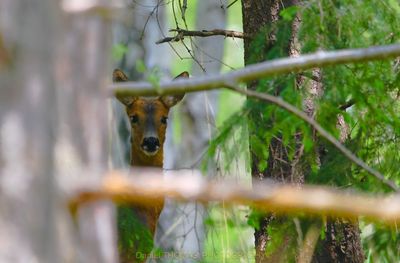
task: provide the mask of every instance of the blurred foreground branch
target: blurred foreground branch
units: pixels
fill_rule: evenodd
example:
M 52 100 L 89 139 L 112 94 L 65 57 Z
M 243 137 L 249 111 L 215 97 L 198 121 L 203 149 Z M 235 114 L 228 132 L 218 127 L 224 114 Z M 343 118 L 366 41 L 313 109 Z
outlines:
M 118 171 L 109 172 L 100 185 L 87 185 L 86 188 L 81 188 L 76 195 L 72 197 L 69 204 L 71 209 L 75 210 L 84 203 L 101 199 L 110 199 L 117 203 L 126 203 L 147 206 L 151 206 L 167 197 L 182 201 L 221 202 L 232 204 L 250 205 L 266 211 L 281 213 L 305 213 L 313 215 L 355 218 L 362 216 L 371 221 L 381 221 L 387 224 L 395 224 L 400 218 L 400 195 L 394 195 L 373 197 L 362 194 L 357 194 L 325 187 L 305 186 L 301 188 L 287 185 L 262 184 L 251 187 L 240 185 L 231 181 L 210 181 L 187 170 L 167 172 L 165 177 L 161 170 L 145 169 L 133 170 L 134 176 Z

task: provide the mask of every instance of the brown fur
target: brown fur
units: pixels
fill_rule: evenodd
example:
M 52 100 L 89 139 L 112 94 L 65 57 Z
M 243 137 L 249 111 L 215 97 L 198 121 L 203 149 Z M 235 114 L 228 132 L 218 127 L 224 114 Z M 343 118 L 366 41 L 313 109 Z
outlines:
M 136 123 L 131 122 L 131 158 L 130 162 L 131 166 L 146 166 L 163 168 L 163 145 L 165 141 L 166 124 L 161 121 L 164 118 L 168 117 L 169 109 L 184 98 L 184 94 L 172 96 L 168 95 L 154 98 L 117 96 L 117 99 L 126 106 L 126 111 L 130 120 L 133 115 L 138 119 Z M 155 155 L 151 156 L 148 155 L 142 150 L 141 145 L 146 131 L 145 122 L 151 121 L 153 124 L 160 143 L 160 147 Z M 146 219 L 146 223 L 154 238 L 158 219 L 162 209 L 163 203 L 159 206 L 147 208 L 138 208 L 137 211 Z M 124 73 L 121 70 L 117 69 L 113 73 L 113 78 L 114 82 L 128 81 L 128 79 Z M 189 76 L 187 72 L 182 72 L 177 78 Z
M 169 110 L 158 98 L 152 99 L 138 98 L 136 101 L 126 108 L 127 113 L 128 117 L 136 115 L 140 121 L 136 124 L 132 124 L 132 134 L 131 157 L 131 166 L 143 166 L 162 167 L 163 163 L 163 145 L 165 141 L 166 124 L 161 123 L 161 117 L 168 117 Z M 149 156 L 144 153 L 140 148 L 141 143 L 143 139 L 145 132 L 145 128 L 142 124 L 147 121 L 148 118 L 152 118 L 155 123 L 157 124 L 156 128 L 158 136 L 160 143 L 160 148 L 155 156 Z M 148 114 L 150 107 L 153 111 L 151 115 Z

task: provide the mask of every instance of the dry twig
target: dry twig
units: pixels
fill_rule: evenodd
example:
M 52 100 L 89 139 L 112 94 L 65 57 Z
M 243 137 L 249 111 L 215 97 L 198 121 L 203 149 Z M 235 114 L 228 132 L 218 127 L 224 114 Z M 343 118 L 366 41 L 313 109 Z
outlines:
M 172 32 L 176 32 L 177 34 L 176 36 L 172 37 L 166 37 L 156 42 L 156 44 L 159 44 L 169 42 L 177 42 L 184 39 L 187 36 L 198 37 L 223 36 L 226 37 L 239 38 L 243 39 L 245 37 L 244 33 L 236 31 L 219 29 L 207 30 L 195 31 L 180 29 L 173 29 L 169 31 Z

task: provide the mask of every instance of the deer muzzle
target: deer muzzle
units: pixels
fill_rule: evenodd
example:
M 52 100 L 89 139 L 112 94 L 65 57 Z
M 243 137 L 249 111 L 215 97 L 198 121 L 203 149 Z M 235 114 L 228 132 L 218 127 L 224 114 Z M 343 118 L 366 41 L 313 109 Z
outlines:
M 151 156 L 155 155 L 158 151 L 160 147 L 160 142 L 158 138 L 156 137 L 145 137 L 142 142 L 141 147 L 145 154 Z

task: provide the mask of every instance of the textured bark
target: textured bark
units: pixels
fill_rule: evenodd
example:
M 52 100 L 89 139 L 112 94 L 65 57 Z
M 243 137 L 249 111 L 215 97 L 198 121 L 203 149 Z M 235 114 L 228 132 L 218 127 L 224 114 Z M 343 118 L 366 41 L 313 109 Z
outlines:
M 244 60 L 246 65 L 266 60 L 264 56 L 267 50 L 262 50 L 255 54 L 251 47 L 252 38 L 257 35 L 269 25 L 274 22 L 278 21 L 278 13 L 281 7 L 280 6 L 281 1 L 269 0 L 252 1 L 250 0 L 242 0 L 243 33 L 249 36 L 250 38 L 244 40 Z M 272 43 L 275 38 L 273 35 L 265 34 L 264 39 L 267 47 L 272 44 Z M 252 61 L 252 59 L 256 54 L 256 61 Z
M 325 231 L 326 239 L 321 241 L 312 262 L 321 263 L 330 262 L 359 263 L 365 261 L 365 256 L 362 247 L 359 228 L 357 222 L 351 222 L 341 219 L 329 219 L 326 226 Z
M 245 65 L 260 62 L 265 60 L 265 56 L 271 47 L 272 48 L 276 40 L 275 30 L 270 30 L 279 19 L 279 13 L 282 8 L 296 4 L 296 1 L 265 0 L 261 1 L 256 1 L 242 0 L 243 26 L 243 33 L 252 37 L 244 40 L 245 53 L 244 57 L 245 61 Z M 269 146 L 269 151 L 268 168 L 263 171 L 259 170 L 258 165 L 260 161 L 252 149 L 255 146 L 250 144 L 250 150 L 252 162 L 252 174 L 253 182 L 256 183 L 267 178 L 271 178 L 285 182 L 300 183 L 304 182 L 304 172 L 299 165 L 302 152 L 301 144 L 296 151 L 298 157 L 291 163 L 287 155 L 288 151 L 282 143 L 281 138 L 273 138 Z M 274 217 L 270 215 L 262 219 L 260 223 L 260 228 L 255 230 L 255 234 L 256 262 L 263 262 L 267 260 L 265 254 L 270 237 L 266 231 L 270 222 Z M 294 56 L 298 54 L 296 38 L 296 34 L 299 27 L 299 19 L 295 19 L 292 25 L 292 38 L 286 54 Z M 263 39 L 264 48 L 259 50 L 257 54 L 252 46 L 255 39 Z M 254 82 L 247 87 L 250 89 L 255 89 L 258 82 Z M 264 121 L 265 130 L 272 124 Z M 255 115 L 251 115 L 254 121 L 258 119 Z M 256 132 L 249 129 L 250 136 Z M 274 93 L 279 95 L 279 86 Z
M 362 246 L 360 235 L 360 230 L 357 221 L 353 222 L 339 218 L 335 219 L 333 218 L 329 218 L 325 227 L 325 233 L 326 239 L 320 241 L 313 259 L 313 262 L 321 263 L 324 262 L 360 263 L 365 261 L 365 255 Z M 340 131 L 340 140 L 343 144 L 347 139 L 350 133 L 350 130 L 348 126 L 345 122 L 343 116 L 339 114 L 337 121 L 337 126 Z M 324 162 L 324 157 L 321 157 L 321 162 Z
M 271 27 L 279 18 L 279 13 L 282 8 L 298 4 L 298 1 L 278 1 L 268 0 L 258 1 L 242 0 L 243 22 L 244 34 L 252 36 L 252 39 L 245 39 L 245 65 L 265 60 L 265 55 L 269 49 L 273 47 L 276 38 L 274 29 L 267 34 L 264 33 L 264 49 L 258 50 L 257 54 L 252 47 L 252 42 L 256 39 L 261 39 L 260 32 L 266 32 L 265 28 Z M 258 168 L 259 159 L 252 151 L 252 145 L 250 145 L 250 149 L 252 160 L 252 173 L 253 181 L 255 182 L 269 178 L 288 183 L 303 184 L 309 168 L 303 160 L 303 147 L 301 144 L 301 134 L 296 134 L 297 143 L 293 160 L 289 161 L 287 154 L 288 151 L 282 143 L 281 138 L 273 138 L 270 143 L 269 150 L 268 168 L 262 172 Z M 318 257 L 313 258 L 318 262 L 343 262 L 340 260 L 354 260 L 345 262 L 362 262 L 364 258 L 360 241 L 359 231 L 357 226 L 339 221 L 335 222 L 330 221 L 327 226 L 327 231 L 329 231 L 330 237 L 324 241 L 323 249 L 319 251 Z M 309 80 L 301 76 L 297 76 L 297 87 L 304 86 L 305 90 L 299 91 L 305 93 L 305 98 L 303 102 L 304 111 L 312 118 L 315 114 L 315 99 L 322 95 L 323 89 L 321 82 L 321 72 L 318 68 L 313 71 L 313 79 Z M 267 260 L 265 254 L 270 237 L 267 232 L 268 226 L 274 217 L 270 215 L 260 220 L 260 229 L 255 231 L 256 258 L 256 262 L 262 262 Z M 292 24 L 292 28 L 291 37 L 287 51 L 288 56 L 297 57 L 300 53 L 300 43 L 298 43 L 297 34 L 301 21 L 300 17 L 296 16 Z M 273 123 L 273 119 L 271 123 L 264 122 L 266 130 Z M 249 90 L 257 86 L 256 82 L 248 86 Z M 336 236 L 340 235 L 344 237 L 338 242 Z M 275 94 L 279 94 L 280 87 L 276 87 Z M 318 152 L 315 157 L 318 158 L 317 163 L 320 163 Z M 255 131 L 249 130 L 250 135 Z M 253 115 L 249 118 L 258 118 Z M 325 261 L 329 258 L 332 261 Z M 288 232 L 288 236 L 292 235 Z

